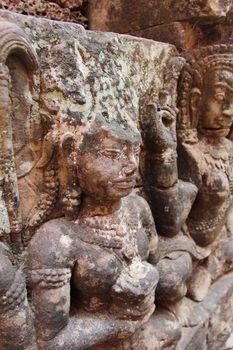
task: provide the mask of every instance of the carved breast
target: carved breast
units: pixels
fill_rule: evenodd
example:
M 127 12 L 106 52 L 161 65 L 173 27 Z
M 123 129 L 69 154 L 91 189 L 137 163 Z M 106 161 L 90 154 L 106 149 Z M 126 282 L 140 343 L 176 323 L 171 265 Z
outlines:
M 101 308 L 108 303 L 108 294 L 112 286 L 120 273 L 122 266 L 121 262 L 116 256 L 106 249 L 103 248 L 96 245 L 87 244 L 88 250 L 82 253 L 82 255 L 77 258 L 73 271 L 72 280 L 74 288 L 78 291 L 81 304 L 87 309 L 93 309 L 98 310 L 101 306 Z
M 148 312 L 148 308 L 152 310 L 154 302 L 154 290 L 157 283 L 157 270 L 147 262 L 143 262 L 148 256 L 148 246 L 149 242 L 140 223 L 131 226 L 127 222 L 127 218 L 123 218 L 118 228 L 117 232 L 106 231 L 95 228 L 79 223 L 79 231 L 81 236 L 81 240 L 85 242 L 86 249 L 81 252 L 77 257 L 73 272 L 72 282 L 74 291 L 73 294 L 77 304 L 89 311 L 97 311 L 104 308 L 107 309 L 114 307 L 114 313 L 122 314 L 121 317 L 128 317 L 126 311 L 126 307 L 129 302 L 134 305 L 131 310 L 130 314 L 138 318 Z M 120 305 L 119 300 L 124 300 L 124 305 Z M 140 312 L 139 305 L 143 305 Z M 149 303 L 144 301 L 149 299 Z
M 225 216 L 228 208 L 229 208 L 231 201 L 229 181 L 227 175 L 221 171 L 216 171 L 212 169 L 209 173 L 203 176 L 203 183 L 200 189 L 190 213 L 187 223 L 191 234 L 197 243 L 205 246 L 204 241 L 209 244 L 215 239 L 217 233 L 218 233 L 225 221 Z M 207 237 L 203 241 L 196 237 L 200 237 L 203 236 Z

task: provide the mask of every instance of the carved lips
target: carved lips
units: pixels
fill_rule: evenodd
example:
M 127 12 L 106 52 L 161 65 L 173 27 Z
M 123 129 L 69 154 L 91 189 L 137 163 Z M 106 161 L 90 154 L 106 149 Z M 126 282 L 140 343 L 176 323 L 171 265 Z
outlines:
M 123 189 L 130 189 L 134 187 L 136 182 L 136 176 L 130 176 L 132 177 L 128 177 L 117 179 L 111 182 L 118 188 Z

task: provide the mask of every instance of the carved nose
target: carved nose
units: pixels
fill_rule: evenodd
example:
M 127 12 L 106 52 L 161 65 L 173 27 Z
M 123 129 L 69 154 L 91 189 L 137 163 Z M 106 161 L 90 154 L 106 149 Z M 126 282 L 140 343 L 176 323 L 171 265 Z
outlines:
M 233 115 L 233 106 L 232 105 L 228 107 L 229 108 L 224 109 L 222 113 L 223 113 L 223 115 L 230 118 L 231 117 L 232 119 Z
M 129 164 L 125 166 L 124 169 L 125 174 L 130 175 L 134 174 L 137 168 L 137 166 L 133 164 Z
M 126 175 L 130 175 L 134 174 L 137 168 L 137 162 L 135 158 L 133 156 L 125 165 L 124 167 L 124 171 Z

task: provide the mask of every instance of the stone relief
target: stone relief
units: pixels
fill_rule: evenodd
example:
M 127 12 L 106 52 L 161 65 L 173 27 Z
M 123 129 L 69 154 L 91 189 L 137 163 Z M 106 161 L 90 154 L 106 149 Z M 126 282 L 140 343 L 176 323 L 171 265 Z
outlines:
M 232 92 L 232 45 L 218 45 L 190 52 L 187 58 L 187 62 L 183 70 L 180 81 L 178 102 L 180 111 L 178 119 L 178 162 L 183 179 L 194 183 L 198 190 L 186 222 L 188 232 L 197 245 L 212 252 L 200 268 L 199 264 L 194 270 L 189 284 L 195 288 L 189 292 L 195 300 L 199 300 L 204 297 L 207 292 L 207 285 L 218 277 L 232 268 L 232 232 L 225 227 L 229 210 L 232 204 L 232 141 L 227 137 L 232 127 L 232 105 L 233 101 Z M 197 288 L 202 274 L 206 285 L 206 291 Z
M 181 231 L 196 195 L 197 190 L 196 186 L 189 181 L 184 181 L 178 178 L 177 157 L 176 122 L 176 118 L 178 111 L 176 107 L 177 85 L 177 78 L 184 62 L 181 58 L 173 58 L 168 65 L 165 73 L 164 86 L 160 93 L 160 97 L 159 104 L 156 105 L 149 100 L 144 102 L 145 106 L 142 111 L 141 118 L 145 151 L 145 160 L 143 168 L 143 175 L 146 193 L 149 200 L 154 218 L 159 235 L 159 247 L 157 253 L 157 267 L 160 274 L 160 278 L 156 292 L 158 304 L 166 306 L 172 305 L 186 295 L 187 291 L 187 282 L 192 272 L 192 258 L 200 259 L 204 257 L 203 252 L 185 235 Z
M 1 136 L 0 140 L 1 156 L 0 162 L 1 166 L 1 197 L 0 201 L 1 215 L 1 244 L 0 248 L 1 274 L 0 299 L 0 317 L 1 349 L 7 349 L 14 348 L 16 337 L 18 341 L 18 349 L 30 349 L 34 347 L 35 335 L 32 314 L 27 301 L 26 285 L 24 275 L 18 267 L 20 260 L 19 256 L 22 251 L 21 235 L 25 222 L 25 209 L 22 204 L 23 191 L 27 191 L 26 185 L 21 187 L 22 183 L 31 171 L 34 165 L 34 157 L 33 152 L 30 148 L 30 127 L 32 122 L 30 114 L 30 105 L 29 98 L 33 98 L 33 75 L 37 69 L 37 60 L 35 52 L 20 28 L 8 22 L 1 21 L 0 26 L 1 36 L 0 41 L 1 113 Z
M 232 67 L 232 46 L 220 45 L 189 52 L 185 57 L 185 62 L 183 66 L 179 58 L 172 59 L 168 65 L 168 75 L 158 103 L 153 103 L 150 96 L 144 103 L 141 114 L 141 121 L 145 152 L 145 159 L 142 170 L 146 195 L 149 201 L 159 236 L 157 255 L 154 256 L 159 274 L 159 281 L 157 286 L 155 303 L 176 314 L 177 320 L 173 320 L 173 334 L 177 333 L 177 327 L 195 322 L 193 315 L 189 315 L 188 308 L 191 304 L 186 297 L 200 302 L 205 298 L 212 283 L 223 274 L 232 270 L 232 229 L 230 224 L 226 225 L 232 205 L 232 192 L 231 188 L 232 174 L 232 143 L 231 138 L 232 118 L 232 93 L 231 83 Z M 169 314 L 166 310 L 163 314 L 163 320 L 169 319 Z M 179 75 L 181 69 L 177 92 L 175 76 Z M 176 107 L 176 95 L 178 99 L 178 111 Z
M 0 285 L 0 349 L 13 349 L 17 336 L 19 349 L 106 349 L 119 350 L 175 348 L 182 332 L 179 307 L 187 297 L 199 302 L 205 298 L 212 283 L 224 273 L 231 271 L 233 243 L 229 213 L 232 209 L 232 111 L 233 95 L 231 86 L 233 75 L 232 47 L 221 45 L 193 51 L 181 59 L 170 45 L 111 34 L 87 32 L 79 26 L 26 18 L 3 13 L 0 25 L 0 52 L 1 112 L 1 177 L 0 188 L 1 232 L 0 255 L 2 279 Z
M 136 129 L 131 127 L 128 120 L 126 129 L 122 128 L 122 123 L 113 120 L 111 125 L 97 117 L 88 130 L 78 137 L 69 133 L 64 135 L 62 146 L 72 164 L 76 169 L 75 175 L 80 187 L 80 211 L 74 222 L 64 218 L 49 221 L 36 232 L 28 247 L 28 276 L 39 344 L 39 348 L 63 349 L 82 348 L 86 343 L 91 347 L 108 339 L 107 345 L 100 348 L 110 349 L 110 340 L 123 339 L 131 334 L 150 317 L 154 309 L 154 293 L 158 278 L 158 271 L 146 261 L 157 249 L 157 237 L 152 217 L 146 202 L 139 196 L 130 194 L 135 184 L 137 164 L 139 155 L 140 135 Z
M 161 78 L 158 71 L 155 76 L 145 75 L 141 84 L 141 68 L 153 71 L 155 62 L 165 65 L 167 58 L 175 51 L 164 45 L 155 49 L 150 42 L 147 47 L 126 37 L 121 43 L 114 35 L 99 50 L 100 38 L 95 38 L 94 54 L 85 35 L 83 42 L 74 42 L 70 36 L 67 44 L 60 38 L 48 48 L 43 41 L 50 31 L 45 25 L 42 37 L 40 30 L 30 32 L 31 37 L 39 35 L 41 41 L 37 47 L 40 57 L 40 72 L 37 68 L 37 55 L 22 30 L 9 22 L 1 22 L 2 27 L 7 29 L 7 38 L 14 32 L 18 41 L 6 57 L 6 71 L 10 86 L 6 86 L 8 117 L 1 126 L 3 133 L 7 130 L 8 141 L 2 144 L 2 149 L 7 153 L 6 144 L 11 146 L 11 151 L 1 161 L 4 177 L 2 187 L 2 207 L 5 213 L 5 232 L 10 238 L 2 246 L 2 263 L 8 270 L 7 277 L 16 276 L 16 281 L 11 283 L 3 279 L 3 287 L 11 287 L 2 293 L 3 305 L 10 303 L 13 316 L 20 312 L 20 328 L 17 316 L 15 325 L 10 323 L 12 315 L 3 310 L 2 332 L 7 336 L 0 343 L 6 349 L 12 348 L 13 335 L 17 332 L 21 340 L 18 348 L 27 349 L 103 349 L 136 348 L 140 337 L 140 327 L 147 322 L 154 311 L 155 288 L 158 282 L 158 272 L 152 261 L 157 248 L 157 234 L 149 206 L 143 198 L 132 191 L 136 184 L 140 182 L 138 171 L 141 137 L 137 126 L 140 95 L 144 88 L 151 85 L 151 80 L 156 79 L 159 87 Z M 9 187 L 4 187 L 8 179 L 4 165 L 9 161 L 14 174 L 12 184 L 12 196 L 18 193 L 18 202 L 12 207 Z M 19 210 L 18 230 L 11 224 L 11 217 Z M 15 262 L 10 258 L 4 263 L 5 255 L 15 257 Z M 59 62 L 54 61 L 54 54 L 63 59 Z M 134 68 L 127 63 L 133 58 L 135 62 Z M 125 44 L 129 46 L 127 58 L 124 48 Z M 78 35 L 84 34 L 84 30 L 77 28 Z M 72 47 L 76 52 L 76 56 L 69 52 Z M 30 23 L 26 21 L 23 28 L 28 28 Z M 146 57 L 147 50 L 154 60 Z M 2 104 L 4 108 L 5 95 Z M 38 37 L 34 40 L 38 44 Z

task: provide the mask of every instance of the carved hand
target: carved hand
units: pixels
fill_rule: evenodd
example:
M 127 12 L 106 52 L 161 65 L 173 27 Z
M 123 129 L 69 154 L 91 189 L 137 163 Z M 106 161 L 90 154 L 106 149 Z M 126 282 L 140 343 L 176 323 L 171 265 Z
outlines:
M 145 116 L 142 121 L 142 126 L 144 134 L 144 141 L 146 148 L 159 156 L 161 156 L 161 160 L 168 157 L 175 152 L 176 146 L 176 136 L 175 123 L 177 110 L 173 107 L 167 106 L 162 107 L 158 107 L 156 103 L 146 105 Z

